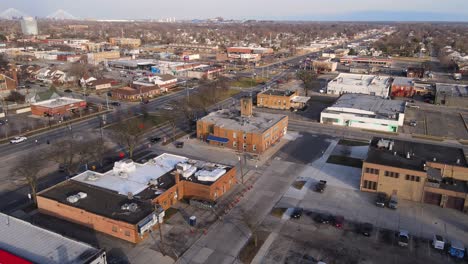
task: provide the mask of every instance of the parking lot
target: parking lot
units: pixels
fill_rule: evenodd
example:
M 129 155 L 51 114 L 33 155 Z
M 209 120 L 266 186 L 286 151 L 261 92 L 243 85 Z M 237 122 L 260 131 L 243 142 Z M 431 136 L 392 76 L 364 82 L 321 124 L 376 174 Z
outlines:
M 468 116 L 468 111 L 464 110 L 452 109 L 434 106 L 429 107 L 413 108 L 407 108 L 405 119 L 406 121 L 404 126 L 402 132 L 406 133 L 426 135 L 456 139 L 468 139 L 468 132 L 465 126 L 462 116 Z M 416 121 L 416 126 L 411 126 L 410 123 L 412 120 Z

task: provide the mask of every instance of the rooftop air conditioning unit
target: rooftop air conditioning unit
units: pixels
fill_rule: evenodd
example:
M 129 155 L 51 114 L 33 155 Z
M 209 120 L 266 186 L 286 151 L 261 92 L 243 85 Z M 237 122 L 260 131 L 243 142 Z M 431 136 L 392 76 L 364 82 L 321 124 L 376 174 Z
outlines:
M 128 210 L 131 212 L 136 212 L 138 208 L 138 205 L 135 203 L 131 203 L 130 205 L 129 203 Z
M 99 179 L 99 176 L 94 173 L 92 173 L 88 175 L 85 180 L 88 181 L 95 181 Z
M 78 202 L 79 198 L 80 200 L 79 196 L 75 195 L 74 195 L 67 197 L 67 201 L 70 203 L 74 203 Z
M 80 192 L 76 195 L 80 198 L 78 199 L 83 199 L 87 197 L 87 193 L 83 192 Z

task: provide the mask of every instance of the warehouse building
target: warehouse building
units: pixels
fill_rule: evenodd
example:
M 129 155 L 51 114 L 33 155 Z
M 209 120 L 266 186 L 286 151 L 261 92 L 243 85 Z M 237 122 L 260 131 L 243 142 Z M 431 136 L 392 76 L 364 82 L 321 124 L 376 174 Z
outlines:
M 468 107 L 468 85 L 456 84 L 437 83 L 435 87 L 436 92 L 435 95 L 435 104 L 459 107 Z
M 73 222 L 132 243 L 138 243 L 148 236 L 148 231 L 154 229 L 158 223 L 162 223 L 165 211 L 180 200 L 185 198 L 189 199 L 194 198 L 214 202 L 231 189 L 237 182 L 235 168 L 231 166 L 202 161 L 165 153 L 143 164 L 136 163 L 130 160 L 124 160 L 116 162 L 112 170 L 104 173 L 99 173 L 92 171 L 86 171 L 64 182 L 40 192 L 37 197 L 38 208 L 40 212 Z
M 363 94 L 377 96 L 384 98 L 388 97 L 390 92 L 391 78 L 387 76 L 367 75 L 360 74 L 356 74 L 340 73 L 337 77 L 329 82 L 327 88 L 327 93 L 333 95 L 340 95 L 348 93 L 359 94 Z
M 86 108 L 87 104 L 86 102 L 80 99 L 77 99 L 65 97 L 61 97 L 59 98 L 46 100 L 31 104 L 31 111 L 33 115 L 40 116 L 48 116 L 61 115 L 61 116 L 73 113 L 79 111 L 82 109 Z
M 9 264 L 9 263 L 22 264 L 60 264 L 64 263 L 83 264 L 107 264 L 106 253 L 87 244 L 73 240 L 29 223 L 2 213 L 0 213 L 0 263 Z
M 261 154 L 282 138 L 287 133 L 288 117 L 283 115 L 264 113 L 253 113 L 252 98 L 248 97 L 241 98 L 241 111 L 235 110 L 225 109 L 213 112 L 202 118 L 197 121 L 197 137 L 201 140 L 206 141 L 213 145 L 224 146 L 240 151 L 250 152 L 252 153 Z
M 459 148 L 392 139 L 372 138 L 366 160 L 364 160 L 360 187 L 361 191 L 374 192 L 383 192 L 389 195 L 395 194 L 400 198 L 464 211 L 468 211 L 468 167 L 463 150 Z
M 406 103 L 404 101 L 383 99 L 376 96 L 352 94 L 344 94 L 337 100 L 335 104 L 327 108 L 321 112 L 320 122 L 324 124 L 328 124 L 351 127 L 388 132 L 398 132 L 398 127 L 404 125 L 405 107 Z

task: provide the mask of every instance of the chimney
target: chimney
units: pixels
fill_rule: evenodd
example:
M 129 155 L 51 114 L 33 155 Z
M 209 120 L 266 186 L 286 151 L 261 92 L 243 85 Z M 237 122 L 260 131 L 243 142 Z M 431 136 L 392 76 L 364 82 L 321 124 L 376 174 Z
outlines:
M 180 175 L 178 171 L 176 169 L 175 174 L 175 183 L 177 186 L 180 180 Z
M 241 107 L 241 116 L 244 117 L 251 117 L 253 113 L 253 104 L 252 99 L 253 98 L 245 96 L 247 97 L 243 97 L 240 99 Z

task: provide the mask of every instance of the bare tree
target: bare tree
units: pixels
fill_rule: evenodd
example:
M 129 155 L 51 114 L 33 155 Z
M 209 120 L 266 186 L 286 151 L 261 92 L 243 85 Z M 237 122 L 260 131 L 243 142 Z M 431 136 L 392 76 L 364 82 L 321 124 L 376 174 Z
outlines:
M 31 196 L 35 204 L 37 202 L 36 197 L 37 192 L 38 176 L 40 171 L 45 168 L 46 164 L 44 160 L 41 157 L 44 155 L 42 153 L 34 152 L 29 152 L 28 154 L 21 156 L 16 165 L 12 169 L 10 174 L 14 177 L 18 177 L 22 180 L 26 181 L 29 186 L 31 191 Z
M 133 154 L 135 149 L 142 140 L 142 135 L 145 125 L 142 121 L 137 118 L 132 118 L 130 119 L 122 120 L 115 125 L 116 127 L 112 133 L 112 137 L 121 145 L 126 148 L 129 155 L 129 158 L 133 158 Z
M 296 73 L 296 77 L 303 82 L 305 94 L 305 96 L 308 96 L 308 89 L 309 91 L 312 87 L 312 84 L 314 80 L 315 80 L 317 76 L 315 72 L 308 70 L 310 71 L 304 70 L 300 70 Z
M 109 151 L 110 150 L 106 143 L 102 138 L 97 138 L 99 139 L 92 140 L 88 143 L 92 146 L 91 150 L 90 155 L 93 161 L 98 162 L 101 167 L 103 167 L 105 156 Z
M 68 174 L 70 176 L 76 174 L 83 162 L 87 157 L 84 153 L 84 149 L 92 147 L 80 141 L 70 138 L 72 139 L 67 139 L 54 143 L 49 151 L 48 155 L 50 159 L 60 164 Z

